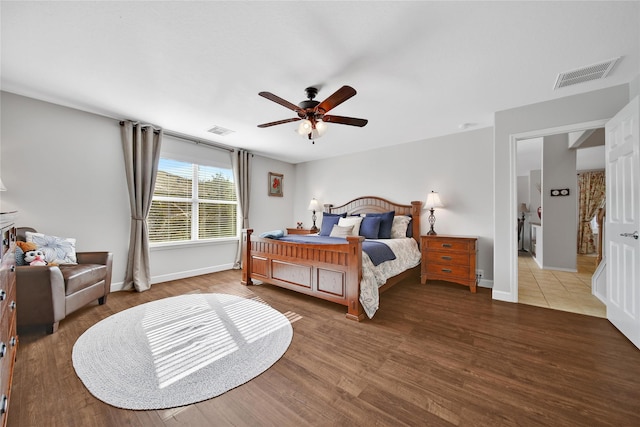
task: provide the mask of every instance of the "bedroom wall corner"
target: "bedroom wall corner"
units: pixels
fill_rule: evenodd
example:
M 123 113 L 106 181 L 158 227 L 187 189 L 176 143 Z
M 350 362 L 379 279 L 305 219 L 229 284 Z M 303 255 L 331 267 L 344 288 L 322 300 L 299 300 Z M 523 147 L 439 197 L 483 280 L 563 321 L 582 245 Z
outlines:
M 251 189 L 249 219 L 249 226 L 257 233 L 291 227 L 295 227 L 293 209 L 297 187 L 296 168 L 293 164 L 257 155 L 252 157 L 251 178 Z M 283 174 L 283 197 L 268 196 L 268 172 Z

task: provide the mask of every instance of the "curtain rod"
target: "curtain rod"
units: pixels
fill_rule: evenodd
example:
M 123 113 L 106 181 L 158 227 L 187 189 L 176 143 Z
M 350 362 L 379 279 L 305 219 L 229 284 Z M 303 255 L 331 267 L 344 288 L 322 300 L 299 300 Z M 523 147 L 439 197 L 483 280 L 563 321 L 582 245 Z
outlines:
M 198 145 L 202 144 L 211 148 L 217 149 L 230 152 L 234 152 L 236 149 L 230 147 L 225 145 L 216 143 L 209 141 L 200 139 L 186 135 L 171 131 L 163 130 L 163 133 L 169 136 L 181 139 Z
M 205 140 L 200 139 L 183 134 L 176 132 L 160 128 L 156 128 L 154 125 L 150 125 L 157 129 L 162 129 L 163 134 L 176 138 L 181 139 L 193 143 L 197 145 L 203 145 L 207 146 L 211 148 L 217 149 L 229 152 L 234 152 L 236 149 L 225 145 Z M 124 124 L 124 120 L 120 120 L 120 125 Z M 141 123 L 139 122 L 135 122 L 131 121 L 134 123 Z

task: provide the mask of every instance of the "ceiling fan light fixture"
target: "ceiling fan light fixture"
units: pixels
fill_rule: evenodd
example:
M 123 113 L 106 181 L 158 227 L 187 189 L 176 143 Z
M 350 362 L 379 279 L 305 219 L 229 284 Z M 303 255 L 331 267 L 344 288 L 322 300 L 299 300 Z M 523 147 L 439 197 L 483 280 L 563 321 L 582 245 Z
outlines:
M 307 119 L 302 119 L 304 120 L 301 120 L 297 130 L 298 134 L 303 135 L 307 135 L 312 132 L 313 128 L 311 121 Z
M 322 120 L 318 120 L 315 125 L 315 129 L 318 136 L 319 137 L 323 136 L 326 132 L 328 128 L 327 124 L 323 121 Z

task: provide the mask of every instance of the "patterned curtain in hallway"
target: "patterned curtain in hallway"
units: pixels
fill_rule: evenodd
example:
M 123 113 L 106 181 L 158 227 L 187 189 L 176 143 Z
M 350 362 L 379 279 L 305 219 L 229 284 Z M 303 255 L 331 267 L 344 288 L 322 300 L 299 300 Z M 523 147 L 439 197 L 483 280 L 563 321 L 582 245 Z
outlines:
M 591 221 L 597 211 L 597 209 L 603 205 L 605 197 L 605 175 L 604 171 L 598 171 L 596 172 L 586 172 L 578 174 L 579 202 L 579 212 L 578 235 L 577 249 L 579 254 L 588 254 L 596 252 L 596 246 L 591 227 Z

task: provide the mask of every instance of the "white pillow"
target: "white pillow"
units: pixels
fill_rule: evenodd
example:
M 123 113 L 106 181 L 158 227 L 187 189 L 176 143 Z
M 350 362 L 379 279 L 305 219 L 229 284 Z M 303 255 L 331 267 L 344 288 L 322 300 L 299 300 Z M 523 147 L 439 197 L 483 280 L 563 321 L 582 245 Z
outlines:
M 351 235 L 353 228 L 353 226 L 340 226 L 336 224 L 337 225 L 333 225 L 332 230 L 330 234 L 330 237 L 339 237 L 346 238 L 346 237 Z
M 352 229 L 351 235 L 355 236 L 359 236 L 360 225 L 362 221 L 363 217 L 357 216 L 349 216 L 351 217 L 341 218 L 339 220 L 338 225 L 344 227 L 353 226 L 353 231 Z
M 75 246 L 76 242 L 76 238 L 61 238 L 59 237 L 46 235 L 41 233 L 25 232 L 26 241 L 35 243 L 39 249 L 44 253 L 45 259 L 48 263 L 65 264 L 77 264 L 76 251 Z
M 397 215 L 399 216 L 394 216 L 393 221 L 391 232 L 391 239 L 398 238 L 407 238 L 407 228 L 411 218 L 407 216 Z

